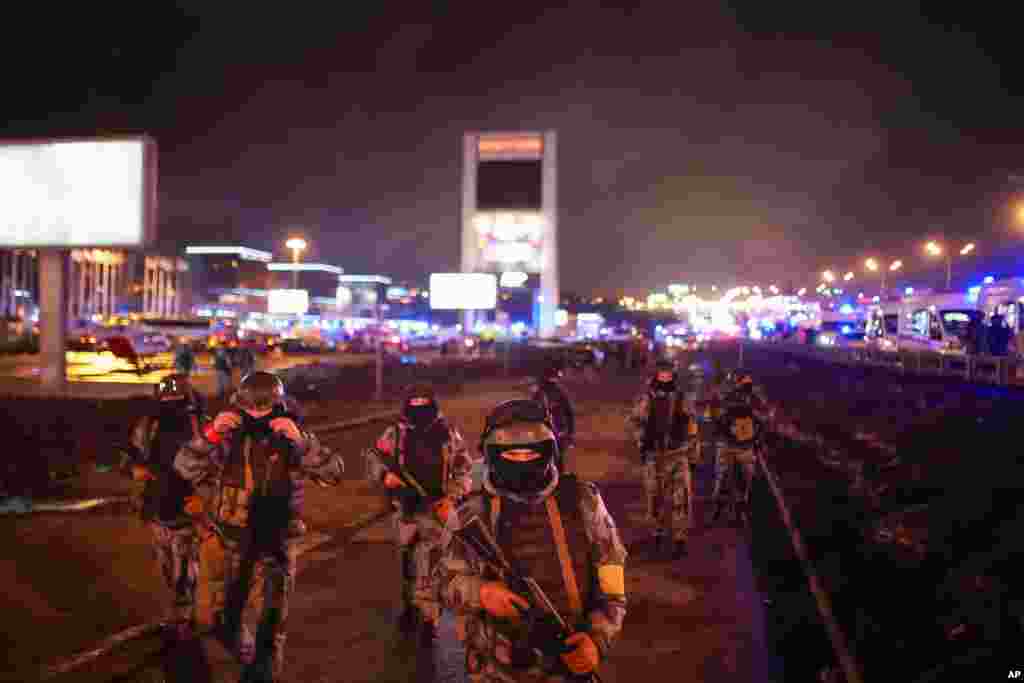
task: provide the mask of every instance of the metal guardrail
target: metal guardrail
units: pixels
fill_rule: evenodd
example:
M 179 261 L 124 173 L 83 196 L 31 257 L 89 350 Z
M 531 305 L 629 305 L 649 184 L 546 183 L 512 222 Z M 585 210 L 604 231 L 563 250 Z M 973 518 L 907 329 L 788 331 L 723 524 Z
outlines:
M 813 345 L 784 342 L 755 342 L 746 340 L 739 343 L 749 349 L 776 351 L 830 363 L 852 366 L 864 366 L 885 368 L 903 374 L 960 378 L 966 381 L 1006 386 L 1024 386 L 1024 357 L 953 354 L 924 351 L 890 351 L 868 348 L 832 348 Z

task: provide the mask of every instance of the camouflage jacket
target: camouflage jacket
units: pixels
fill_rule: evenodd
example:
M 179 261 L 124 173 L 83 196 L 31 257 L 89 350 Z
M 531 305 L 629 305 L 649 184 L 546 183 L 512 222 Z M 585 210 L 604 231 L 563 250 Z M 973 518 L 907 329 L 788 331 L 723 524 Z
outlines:
M 636 443 L 638 448 L 643 448 L 647 439 L 647 430 L 650 417 L 652 402 L 651 391 L 646 391 L 635 399 L 632 409 L 627 418 L 627 434 Z M 672 432 L 669 436 L 670 447 L 681 447 L 690 435 L 680 429 L 676 429 L 678 422 L 678 418 L 688 414 L 688 403 L 683 395 L 677 391 L 675 395 L 674 414 L 671 419 L 673 427 Z
M 441 600 L 445 607 L 466 618 L 466 649 L 479 658 L 492 659 L 496 648 L 507 648 L 511 644 L 495 629 L 497 620 L 483 610 L 480 599 L 481 584 L 495 579 L 478 555 L 452 537 L 473 514 L 489 520 L 489 499 L 496 496 L 509 497 L 522 501 L 523 497 L 496 490 L 485 468 L 483 491 L 471 496 L 449 518 L 442 541 L 445 549 L 441 561 L 435 570 L 440 589 Z M 614 522 L 595 484 L 577 480 L 579 488 L 579 501 L 586 537 L 591 546 L 588 555 L 596 585 L 591 587 L 589 604 L 584 605 L 584 620 L 588 625 L 588 632 L 597 646 L 603 660 L 608 656 L 621 630 L 626 613 L 624 570 L 627 554 Z M 554 491 L 559 479 L 557 473 L 552 484 L 531 499 L 539 504 Z M 516 548 L 503 548 L 511 556 L 516 557 Z
M 183 511 L 184 498 L 192 493 L 192 486 L 179 477 L 173 467 L 176 453 L 180 446 L 189 439 L 192 429 L 181 429 L 180 425 L 169 428 L 159 415 L 147 415 L 138 420 L 131 431 L 129 442 L 123 452 L 120 463 L 120 472 L 127 478 L 133 478 L 133 465 L 143 465 L 155 479 L 134 483 L 133 499 L 143 520 L 158 520 L 166 524 L 180 526 L 191 523 Z M 198 409 L 189 413 L 188 419 L 195 419 L 194 428 L 202 429 L 205 420 Z
M 215 433 L 212 422 L 201 434 L 186 444 L 179 450 L 174 462 L 174 468 L 183 479 L 195 485 L 197 493 L 208 501 L 213 499 L 219 493 L 220 478 L 232 450 L 233 442 L 240 434 L 236 431 L 223 435 Z M 321 446 L 318 437 L 300 427 L 302 442 L 295 445 L 295 454 L 299 461 L 298 467 L 292 467 L 288 472 L 294 486 L 292 509 L 301 508 L 302 483 L 305 478 L 311 478 L 324 485 L 337 485 L 341 480 L 344 464 L 340 456 Z
M 364 451 L 363 456 L 366 463 L 366 476 L 371 484 L 382 486 L 385 475 L 393 471 L 399 471 L 405 466 L 405 456 L 404 447 L 411 427 L 405 420 L 400 420 L 385 430 L 372 447 Z M 439 416 L 439 420 L 445 420 L 449 436 L 442 449 L 443 471 L 447 473 L 446 480 L 442 483 L 445 494 L 457 500 L 469 494 L 472 487 L 472 460 L 463 438 L 458 429 L 447 422 L 443 416 Z

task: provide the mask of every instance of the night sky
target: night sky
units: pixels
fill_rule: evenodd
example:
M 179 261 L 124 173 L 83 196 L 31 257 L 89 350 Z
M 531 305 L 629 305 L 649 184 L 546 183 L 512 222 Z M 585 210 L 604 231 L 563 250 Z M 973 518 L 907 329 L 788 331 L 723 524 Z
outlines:
M 461 133 L 468 130 L 550 128 L 559 131 L 562 288 L 576 292 L 633 290 L 676 282 L 809 284 L 822 267 L 847 268 L 871 254 L 904 258 L 908 266 L 926 268 L 919 245 L 944 228 L 951 237 L 978 240 L 983 256 L 1024 254 L 1024 229 L 1012 233 L 1009 208 L 1017 190 L 1024 200 L 1024 121 L 1017 28 L 1009 15 L 966 16 L 962 5 L 925 18 L 894 1 L 877 10 L 844 3 L 648 3 L 644 10 L 580 1 L 573 9 L 531 10 L 529 3 L 330 3 L 356 9 L 311 9 L 320 3 L 272 3 L 272 9 L 186 11 L 144 2 L 129 13 L 104 14 L 106 5 L 91 5 L 81 16 L 11 18 L 0 55 L 4 90 L 0 136 L 151 132 L 160 144 L 160 235 L 167 244 L 198 241 L 237 242 L 282 253 L 286 236 L 301 231 L 313 247 L 305 259 L 327 261 L 351 273 L 380 272 L 413 279 L 459 267 Z

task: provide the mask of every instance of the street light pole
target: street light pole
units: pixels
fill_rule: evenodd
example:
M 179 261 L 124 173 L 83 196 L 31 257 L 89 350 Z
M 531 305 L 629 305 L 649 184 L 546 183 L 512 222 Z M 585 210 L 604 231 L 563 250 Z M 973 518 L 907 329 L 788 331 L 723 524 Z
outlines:
M 287 241 L 285 246 L 292 250 L 293 256 L 292 283 L 292 290 L 298 289 L 298 274 L 299 254 L 307 247 L 307 243 L 302 238 L 292 238 Z
M 383 320 L 383 305 L 378 291 L 378 296 L 376 304 L 377 331 L 375 381 L 375 400 L 380 402 L 383 398 L 383 338 L 382 334 Z
M 952 263 L 953 261 L 951 253 L 947 249 L 946 267 L 946 290 L 951 289 Z

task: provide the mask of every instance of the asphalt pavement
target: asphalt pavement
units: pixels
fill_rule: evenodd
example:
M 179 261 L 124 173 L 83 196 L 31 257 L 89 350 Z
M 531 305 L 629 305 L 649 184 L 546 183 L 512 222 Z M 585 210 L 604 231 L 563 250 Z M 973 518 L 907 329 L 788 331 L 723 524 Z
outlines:
M 622 637 L 600 673 L 605 681 L 632 681 L 671 673 L 675 681 L 763 681 L 769 657 L 761 599 L 755 587 L 747 539 L 737 529 L 702 526 L 707 477 L 699 476 L 695 509 L 698 526 L 692 537 L 690 557 L 674 562 L 654 557 L 644 522 L 637 454 L 625 438 L 624 419 L 630 401 L 641 388 L 639 377 L 568 386 L 579 403 L 578 444 L 569 458 L 570 469 L 598 483 L 630 552 L 626 571 L 629 611 Z M 384 426 L 379 424 L 324 436 L 330 445 L 346 455 L 346 479 L 339 488 L 310 488 L 306 516 L 311 529 L 323 542 L 303 553 L 291 611 L 285 681 L 357 681 L 462 680 L 462 653 L 450 618 L 446 618 L 435 657 L 426 656 L 394 639 L 393 618 L 398 605 L 398 568 L 388 519 L 360 528 L 360 523 L 387 510 L 386 500 L 362 481 L 361 452 Z M 4 634 L 3 646 L 15 655 L 10 680 L 35 680 L 41 665 L 91 646 L 106 635 L 155 618 L 164 596 L 148 558 L 148 539 L 137 521 L 124 514 L 96 514 L 73 517 L 43 516 L 19 520 L 0 520 L 5 547 L 18 547 L 18 563 L 0 564 L 0 581 L 10 587 L 0 602 L 11 623 L 26 623 L 26 628 Z M 161 661 L 155 639 L 141 639 L 81 670 L 56 679 L 70 682 L 159 680 Z M 462 429 L 469 443 L 474 445 L 490 406 L 522 394 L 513 384 L 444 399 L 444 409 Z M 221 657 L 219 680 L 228 680 L 236 670 Z

